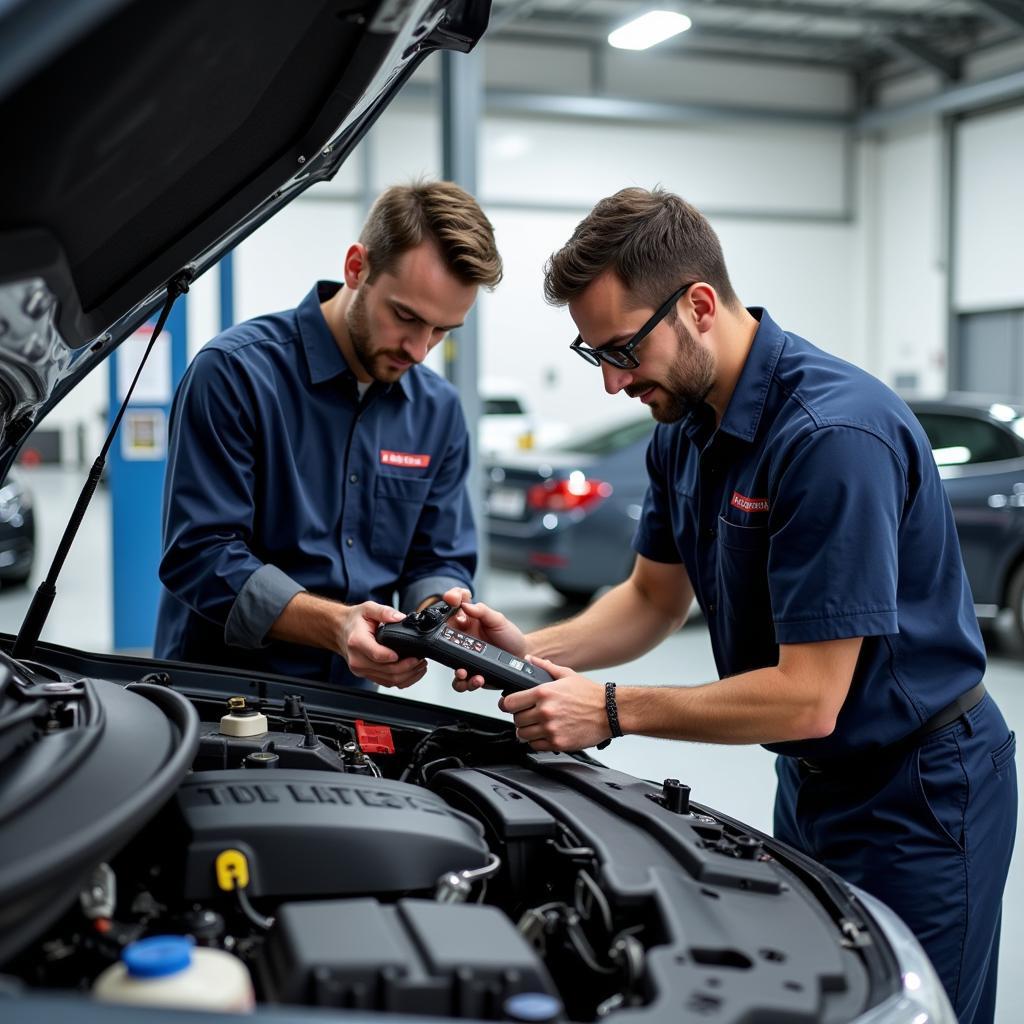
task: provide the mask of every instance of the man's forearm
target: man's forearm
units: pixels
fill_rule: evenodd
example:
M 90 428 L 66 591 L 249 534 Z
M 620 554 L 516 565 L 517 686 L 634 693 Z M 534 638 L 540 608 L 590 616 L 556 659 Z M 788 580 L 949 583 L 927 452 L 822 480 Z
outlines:
M 691 687 L 639 687 L 617 686 L 616 691 L 619 721 L 624 733 L 692 741 L 731 744 L 758 744 L 815 738 L 829 734 L 834 727 L 834 715 L 830 718 L 831 701 L 825 690 L 788 676 L 776 666 L 759 669 L 704 685 Z
M 345 618 L 350 609 L 346 605 L 313 595 L 302 591 L 289 601 L 269 631 L 269 636 L 277 640 L 310 646 L 338 652 Z
M 681 625 L 681 619 L 668 613 L 649 600 L 630 578 L 604 595 L 577 616 L 529 634 L 526 638 L 528 652 L 580 671 L 617 665 L 640 656 L 650 650 Z

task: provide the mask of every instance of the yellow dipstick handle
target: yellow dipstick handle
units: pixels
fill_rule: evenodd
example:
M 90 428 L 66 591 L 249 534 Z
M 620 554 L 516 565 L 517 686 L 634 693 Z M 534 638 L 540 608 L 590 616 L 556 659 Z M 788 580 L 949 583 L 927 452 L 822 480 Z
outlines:
M 236 849 L 226 849 L 217 856 L 215 865 L 217 884 L 224 892 L 230 892 L 236 889 L 245 889 L 249 884 L 249 868 L 247 859 L 243 853 Z

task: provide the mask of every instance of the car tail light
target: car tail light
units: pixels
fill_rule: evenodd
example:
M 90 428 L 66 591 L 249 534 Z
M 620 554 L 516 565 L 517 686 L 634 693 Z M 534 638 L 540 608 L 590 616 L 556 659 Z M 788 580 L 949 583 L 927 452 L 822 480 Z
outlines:
M 531 567 L 538 568 L 559 568 L 566 567 L 569 563 L 568 557 L 564 555 L 548 552 L 530 552 L 528 555 L 528 562 Z
M 555 512 L 589 508 L 599 503 L 612 493 L 612 485 L 606 482 L 586 477 L 581 471 L 574 471 L 567 479 L 550 480 L 530 488 L 527 497 L 527 504 L 531 509 Z

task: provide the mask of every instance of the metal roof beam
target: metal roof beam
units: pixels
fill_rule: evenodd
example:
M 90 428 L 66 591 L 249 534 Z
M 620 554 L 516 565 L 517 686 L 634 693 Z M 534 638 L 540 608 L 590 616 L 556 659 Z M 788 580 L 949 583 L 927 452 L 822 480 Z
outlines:
M 493 34 L 500 31 L 515 21 L 529 14 L 539 0 L 513 0 L 513 2 L 506 4 L 495 10 L 489 22 L 488 33 Z
M 740 40 L 763 46 L 778 42 L 811 48 L 830 46 L 853 53 L 858 50 L 858 43 L 849 33 L 835 32 L 813 32 L 795 33 L 791 27 L 773 33 L 770 29 L 720 26 L 706 26 L 696 23 L 682 37 L 688 44 L 690 40 L 710 41 L 719 40 L 733 41 Z M 562 12 L 534 10 L 529 19 L 518 26 L 519 30 L 541 33 L 551 32 L 565 36 L 579 35 L 591 40 L 606 40 L 609 29 L 621 20 L 591 17 L 568 20 Z
M 570 118 L 578 120 L 669 124 L 676 123 L 720 124 L 730 122 L 775 122 L 840 128 L 855 126 L 856 120 L 852 114 L 841 112 L 731 106 L 727 105 L 671 103 L 621 97 L 540 93 L 510 89 L 487 88 L 484 93 L 484 106 L 487 113 L 528 114 Z M 402 98 L 431 101 L 436 95 L 434 87 L 410 82 L 402 90 Z
M 716 0 L 712 3 L 693 0 L 685 5 L 687 12 L 706 10 L 713 11 L 731 10 L 763 15 L 767 14 L 790 15 L 836 20 L 864 24 L 869 23 L 879 27 L 894 30 L 915 26 L 923 30 L 951 30 L 970 20 L 961 13 L 947 14 L 917 11 L 901 12 L 890 7 L 847 6 L 810 2 L 806 0 L 775 0 L 771 2 L 759 2 L 755 0 Z
M 696 104 L 681 104 L 603 96 L 545 94 L 488 88 L 486 95 L 486 106 L 489 111 L 554 115 L 587 120 L 699 123 L 720 124 L 727 121 L 778 121 L 797 122 L 810 125 L 846 126 L 853 123 L 853 116 L 844 113 Z
M 1001 103 L 1024 99 L 1024 71 L 1019 71 L 985 81 L 953 86 L 933 96 L 894 107 L 867 112 L 859 119 L 858 126 L 862 132 L 871 133 L 886 129 L 907 119 L 928 116 L 939 116 L 965 113 Z
M 1018 32 L 1024 32 L 1024 3 L 1017 2 L 1017 0 L 973 0 L 974 6 L 992 17 L 992 19 L 1008 26 Z
M 901 34 L 891 34 L 880 39 L 883 45 L 894 52 L 909 56 L 915 63 L 929 70 L 937 71 L 949 80 L 957 80 L 960 76 L 961 72 L 959 59 L 942 54 L 921 41 Z
M 740 48 L 736 43 L 728 40 L 714 46 L 706 40 L 702 43 L 688 40 L 678 43 L 667 43 L 659 46 L 657 55 L 665 57 L 682 57 L 691 56 L 736 59 L 754 63 L 821 68 L 836 71 L 857 71 L 865 68 L 864 60 L 853 55 L 836 57 L 824 54 L 820 47 L 806 47 L 789 55 Z M 584 34 L 565 35 L 549 32 L 538 33 L 530 32 L 526 23 L 504 31 L 497 37 L 490 35 L 491 43 L 569 48 L 591 51 L 597 46 L 607 47 L 606 39 Z

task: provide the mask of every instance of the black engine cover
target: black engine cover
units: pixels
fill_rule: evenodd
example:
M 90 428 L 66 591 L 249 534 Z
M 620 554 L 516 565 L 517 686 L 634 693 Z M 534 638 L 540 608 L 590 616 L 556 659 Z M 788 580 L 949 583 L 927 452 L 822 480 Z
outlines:
M 249 893 L 256 897 L 288 897 L 404 893 L 431 889 L 443 873 L 482 866 L 489 857 L 481 826 L 427 790 L 401 782 L 326 771 L 276 770 L 257 773 L 241 770 L 195 772 L 179 789 L 176 802 L 188 834 L 183 884 L 185 899 L 204 899 L 216 894 L 215 860 L 223 850 L 233 848 L 247 855 L 250 873 Z

